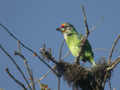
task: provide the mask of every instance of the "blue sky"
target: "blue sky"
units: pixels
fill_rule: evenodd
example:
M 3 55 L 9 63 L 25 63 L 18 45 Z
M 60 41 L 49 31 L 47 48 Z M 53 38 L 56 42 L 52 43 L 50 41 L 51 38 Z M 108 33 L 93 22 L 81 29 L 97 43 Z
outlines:
M 84 34 L 84 29 L 83 18 L 81 10 L 80 5 L 85 5 L 88 19 L 89 27 L 92 27 L 92 25 L 97 25 L 97 27 L 94 32 L 93 31 L 89 37 L 89 39 L 93 48 L 105 48 L 105 51 L 95 51 L 95 60 L 97 61 L 100 57 L 105 56 L 107 59 L 111 47 L 114 40 L 120 33 L 119 27 L 120 23 L 119 24 L 120 18 L 119 19 L 120 13 L 119 11 L 120 7 L 120 0 L 0 0 L 0 23 L 2 23 L 8 27 L 16 36 L 26 44 L 34 49 L 34 50 L 39 51 L 39 48 L 43 46 L 41 44 L 46 43 L 48 47 L 52 48 L 53 55 L 57 58 L 58 56 L 58 49 L 63 39 L 63 37 L 60 33 L 56 32 L 56 27 L 60 26 L 61 23 L 65 22 L 69 22 L 75 26 L 78 31 Z M 0 88 L 5 88 L 5 90 L 20 90 L 19 86 L 12 80 L 9 78 L 5 71 L 4 71 L 7 66 L 13 74 L 22 81 L 23 81 L 18 71 L 16 70 L 14 65 L 10 62 L 8 57 L 5 56 L 3 52 L 0 51 L 0 62 L 1 60 L 0 69 Z M 34 57 L 29 54 L 29 52 L 25 50 L 23 50 L 24 55 L 26 56 L 33 71 L 35 78 L 37 78 L 41 77 L 44 73 L 48 71 L 48 68 L 41 62 Z M 10 38 L 9 35 L 0 28 L 0 43 L 7 49 L 9 53 L 13 56 L 13 51 L 17 49 L 17 42 Z M 112 82 L 112 87 L 116 88 L 118 90 L 120 89 L 119 83 L 120 81 L 120 75 L 119 77 L 120 72 L 119 67 L 120 69 L 120 65 L 119 64 L 113 73 L 111 80 Z M 51 73 L 50 72 L 49 76 L 42 81 L 40 81 L 49 85 L 49 86 L 52 90 L 56 90 L 57 88 L 57 78 Z M 113 59 L 120 55 L 120 44 L 119 42 L 116 48 L 116 51 L 113 55 Z M 61 90 L 70 90 L 70 89 L 66 83 L 62 79 L 62 86 Z M 16 61 L 24 70 L 24 66 L 19 57 L 15 57 Z M 66 61 L 69 59 L 72 60 L 69 62 L 72 62 L 73 57 L 71 55 Z M 68 50 L 66 46 L 64 50 L 65 53 Z M 106 89 L 104 90 L 108 90 L 108 84 L 106 84 Z

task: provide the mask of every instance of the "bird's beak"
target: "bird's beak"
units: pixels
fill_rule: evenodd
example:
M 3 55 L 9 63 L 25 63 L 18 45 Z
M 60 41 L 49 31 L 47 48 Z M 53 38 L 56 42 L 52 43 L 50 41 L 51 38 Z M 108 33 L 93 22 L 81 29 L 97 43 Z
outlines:
M 58 31 L 61 31 L 61 28 L 60 27 L 55 29 Z

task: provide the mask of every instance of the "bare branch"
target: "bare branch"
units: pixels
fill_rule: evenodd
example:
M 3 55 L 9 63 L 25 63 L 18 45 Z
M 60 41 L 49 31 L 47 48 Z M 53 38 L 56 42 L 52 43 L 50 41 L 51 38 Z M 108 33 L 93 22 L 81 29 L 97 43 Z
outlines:
M 20 44 L 29 51 L 33 53 L 35 52 L 30 48 L 23 44 L 14 34 L 10 32 L 8 28 L 2 24 L 0 24 L 0 25 L 11 37 L 17 41 L 19 41 Z
M 51 61 L 57 65 L 59 66 L 58 63 L 52 55 L 46 48 L 47 47 L 42 47 L 44 48 L 40 48 L 40 53 L 42 54 L 43 58 L 45 58 Z M 64 41 L 63 41 L 60 47 L 59 52 L 59 61 L 61 61 L 62 50 L 64 43 Z M 58 90 L 60 90 L 60 80 L 61 76 L 59 72 L 58 73 L 58 77 L 57 75 L 58 81 Z M 49 71 L 48 70 L 48 72 L 49 72 Z
M 21 54 L 21 48 L 20 41 L 17 41 L 18 49 L 18 50 Z
M 79 64 L 79 59 L 83 51 L 83 46 L 85 45 L 85 41 L 86 42 L 89 35 L 90 34 L 88 26 L 87 19 L 84 6 L 81 6 L 83 14 L 84 19 L 85 29 L 86 33 L 85 36 L 82 37 L 81 42 L 81 46 L 80 44 L 81 51 L 80 49 L 79 55 L 76 59 L 76 63 Z
M 19 85 L 25 90 L 27 90 L 27 89 L 22 82 L 21 82 L 14 77 L 10 72 L 8 68 L 5 69 L 5 70 L 10 77 L 11 78 Z
M 60 85 L 61 79 L 61 77 L 58 77 L 58 90 L 60 90 L 60 87 L 61 83 Z
M 84 6 L 81 6 L 83 14 L 85 27 L 86 33 L 86 38 L 88 38 L 90 32 L 88 31 L 90 31 L 88 26 L 86 13 L 85 10 Z
M 49 68 L 57 75 L 58 74 L 54 71 L 56 70 L 53 70 L 51 66 L 44 61 L 36 52 L 27 46 L 23 43 L 13 34 L 9 31 L 9 29 L 2 24 L 0 24 L 1 27 L 14 39 L 18 41 L 19 41 L 19 42 L 22 46 L 33 54 L 41 61 Z
M 31 70 L 28 64 L 27 60 L 22 54 L 18 52 L 14 52 L 14 54 L 20 56 L 24 61 L 25 66 L 28 73 L 30 77 L 32 88 L 32 90 L 35 90 L 35 85 L 33 75 Z
M 117 44 L 120 38 L 120 35 L 118 35 L 118 36 L 115 40 L 112 46 L 111 50 L 109 54 L 108 60 L 108 64 L 111 64 L 112 55 L 114 51 L 115 47 Z
M 47 76 L 52 70 L 51 69 L 48 71 L 41 77 L 40 78 L 39 80 L 35 80 L 35 84 L 37 82 L 39 82 L 45 78 L 47 77 Z M 55 65 L 51 68 L 55 69 L 56 67 L 56 65 Z M 30 85 L 32 84 L 31 82 Z
M 15 65 L 17 69 L 20 73 L 27 84 L 30 89 L 31 90 L 32 90 L 27 79 L 24 74 L 24 73 L 19 66 L 15 61 L 13 57 L 3 48 L 1 44 L 0 43 L 0 48 L 10 59 L 8 60 L 11 60 L 14 65 Z
M 47 78 L 47 76 L 51 71 L 50 69 L 49 71 L 45 73 L 42 77 L 40 77 L 39 81 L 43 80 L 46 76 Z M 57 67 L 55 65 L 51 68 L 55 69 Z
M 60 46 L 59 51 L 59 55 L 58 59 L 61 60 L 62 55 L 62 51 L 64 44 L 65 40 L 63 40 Z
M 111 86 L 110 77 L 108 78 L 109 73 L 120 63 L 120 57 L 119 57 L 115 60 L 113 60 L 115 61 L 110 64 L 108 65 L 110 66 L 106 67 L 106 73 L 104 77 L 103 85 L 104 87 L 107 79 L 110 81 L 108 81 L 110 88 L 110 90 L 112 90 Z
M 120 57 L 118 57 L 115 61 L 111 63 L 111 64 L 107 69 L 107 71 L 113 70 L 120 62 Z
M 40 53 L 43 57 L 43 58 L 51 61 L 55 64 L 59 64 L 58 63 L 52 55 L 51 51 L 49 51 L 49 49 L 45 47 L 41 48 L 40 49 Z
M 110 78 L 108 80 L 108 85 L 109 83 L 110 90 L 112 90 Z

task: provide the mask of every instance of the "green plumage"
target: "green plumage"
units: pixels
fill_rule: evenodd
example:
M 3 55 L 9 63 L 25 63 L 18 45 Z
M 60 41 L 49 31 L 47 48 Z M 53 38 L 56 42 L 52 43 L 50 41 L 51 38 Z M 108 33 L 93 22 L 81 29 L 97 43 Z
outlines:
M 57 29 L 60 30 L 61 30 L 61 31 L 64 36 L 64 38 L 68 47 L 70 50 L 73 56 L 77 57 L 78 56 L 81 49 L 80 44 L 81 46 L 81 39 L 83 36 L 83 35 L 78 33 L 72 25 L 68 23 L 61 24 L 63 25 L 63 26 Z M 80 60 L 83 60 L 84 62 L 88 61 L 94 65 L 95 65 L 94 59 L 92 58 L 94 58 L 94 54 L 93 53 L 92 48 L 88 40 L 87 40 L 83 48 L 83 51 L 81 57 L 80 55 Z

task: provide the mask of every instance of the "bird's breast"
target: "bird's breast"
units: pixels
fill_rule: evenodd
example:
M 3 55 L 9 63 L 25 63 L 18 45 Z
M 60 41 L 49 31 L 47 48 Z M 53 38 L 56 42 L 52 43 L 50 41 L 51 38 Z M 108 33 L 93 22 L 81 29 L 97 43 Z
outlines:
M 71 52 L 73 56 L 76 56 L 74 57 L 78 56 L 80 50 L 79 46 L 80 42 L 79 38 L 76 36 L 72 36 L 74 37 L 65 37 L 65 42 L 66 40 L 67 45 Z

